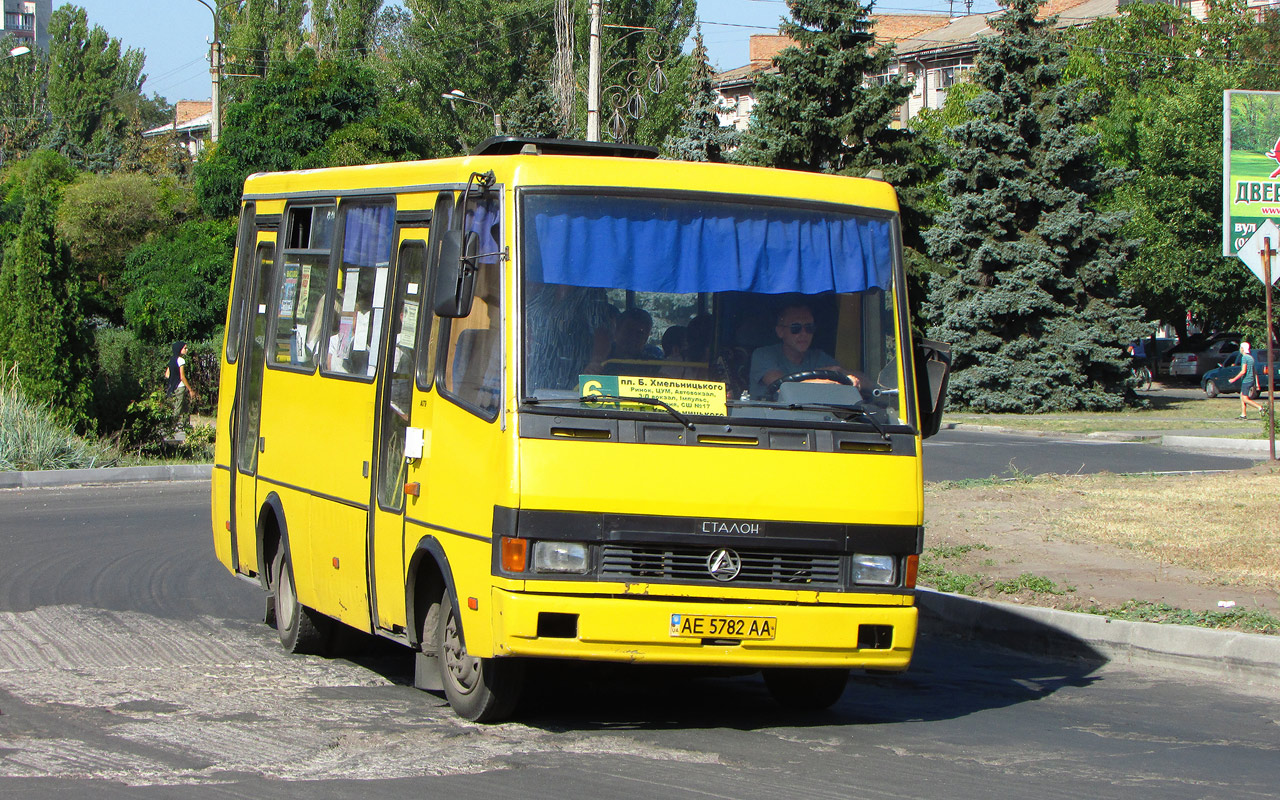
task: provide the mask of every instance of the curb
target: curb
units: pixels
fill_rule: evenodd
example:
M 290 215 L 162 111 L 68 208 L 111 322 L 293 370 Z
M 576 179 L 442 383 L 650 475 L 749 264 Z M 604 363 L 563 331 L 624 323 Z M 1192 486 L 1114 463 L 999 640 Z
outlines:
M 190 481 L 211 479 L 213 465 L 157 465 L 149 466 L 85 469 L 0 472 L 0 489 L 61 487 L 79 485 L 113 484 L 149 481 Z
M 1234 453 L 1253 455 L 1264 458 L 1269 458 L 1270 448 L 1270 440 L 1216 438 L 1208 437 L 1166 435 L 1161 438 L 1161 445 L 1173 448 Z
M 1133 433 L 1118 431 L 1100 431 L 1087 434 L 1018 429 L 1001 426 L 970 423 L 951 423 L 942 425 L 943 429 L 973 432 L 989 432 L 1032 437 L 1089 440 L 1104 440 L 1120 442 L 1141 442 L 1177 449 L 1208 451 L 1216 453 L 1231 453 L 1263 458 L 1269 458 L 1270 446 L 1268 440 L 1151 433 Z
M 1280 688 L 1280 636 L 1224 631 L 1182 625 L 1116 620 L 1098 615 L 1027 606 L 975 598 L 920 588 L 916 595 L 923 630 L 930 633 L 976 639 L 1028 653 L 1078 659 L 1100 663 L 1147 664 L 1190 671 L 1203 675 Z

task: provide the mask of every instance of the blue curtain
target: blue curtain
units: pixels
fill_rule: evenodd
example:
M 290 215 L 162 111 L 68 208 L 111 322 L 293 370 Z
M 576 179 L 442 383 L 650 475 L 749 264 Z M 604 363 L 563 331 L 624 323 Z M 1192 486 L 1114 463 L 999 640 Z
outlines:
M 371 267 L 389 264 L 394 234 L 394 207 L 389 205 L 374 206 L 359 206 L 352 208 L 344 208 L 345 218 L 343 240 L 343 262 L 350 266 Z
M 691 202 L 666 199 L 545 194 L 525 196 L 527 270 L 529 280 L 580 286 L 671 293 L 738 291 L 774 294 L 789 293 L 859 292 L 872 288 L 888 289 L 892 280 L 893 246 L 891 221 L 830 212 L 721 202 Z

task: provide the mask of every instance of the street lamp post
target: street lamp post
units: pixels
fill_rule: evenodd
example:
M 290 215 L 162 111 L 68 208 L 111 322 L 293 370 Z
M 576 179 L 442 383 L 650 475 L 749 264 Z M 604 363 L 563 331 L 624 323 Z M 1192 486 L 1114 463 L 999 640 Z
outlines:
M 0 59 L 0 60 L 25 55 L 31 52 L 30 46 L 20 45 L 9 50 L 7 55 Z
M 210 47 L 211 98 L 212 102 L 211 115 L 210 140 L 216 143 L 220 137 L 221 101 L 221 44 L 219 36 L 219 23 L 217 6 L 203 0 L 196 0 L 210 10 L 213 17 L 213 35 Z
M 495 111 L 491 105 L 468 97 L 460 89 L 454 89 L 447 93 L 442 94 L 441 98 L 450 102 L 461 101 L 474 104 L 486 109 L 492 114 L 496 136 L 503 133 L 500 114 Z

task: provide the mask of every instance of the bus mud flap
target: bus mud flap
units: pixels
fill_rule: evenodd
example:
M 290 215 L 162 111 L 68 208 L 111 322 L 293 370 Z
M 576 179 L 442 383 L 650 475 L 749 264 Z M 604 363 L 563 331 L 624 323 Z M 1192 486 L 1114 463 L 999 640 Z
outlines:
M 415 653 L 414 686 L 418 689 L 430 691 L 443 691 L 444 687 L 437 655 L 435 652 L 427 653 L 420 650 Z

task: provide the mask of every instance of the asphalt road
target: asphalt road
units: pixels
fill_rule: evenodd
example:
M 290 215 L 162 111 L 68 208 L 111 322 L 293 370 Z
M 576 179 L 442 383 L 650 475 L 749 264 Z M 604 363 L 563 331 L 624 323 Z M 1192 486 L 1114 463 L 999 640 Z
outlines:
M 1247 468 L 1257 463 L 1256 459 L 1200 454 L 1137 442 L 1121 442 L 1098 439 L 1043 437 L 951 429 L 942 431 L 925 442 L 924 476 L 926 481 L 974 479 L 1055 473 L 1061 474 L 1109 472 L 1123 473 L 1230 470 Z
M 387 644 L 356 658 L 286 657 L 259 618 L 262 603 L 257 589 L 228 575 L 211 556 L 206 485 L 180 484 L 0 491 L 0 798 L 404 798 L 696 798 L 1125 798 L 1275 798 L 1280 791 L 1280 699 L 1178 675 L 1023 658 L 925 636 L 913 669 L 904 676 L 855 679 L 834 711 L 810 717 L 781 713 L 755 676 L 713 678 L 684 672 L 549 665 L 537 674 L 532 701 L 521 722 L 486 727 L 459 721 L 437 697 L 410 688 L 407 652 Z

